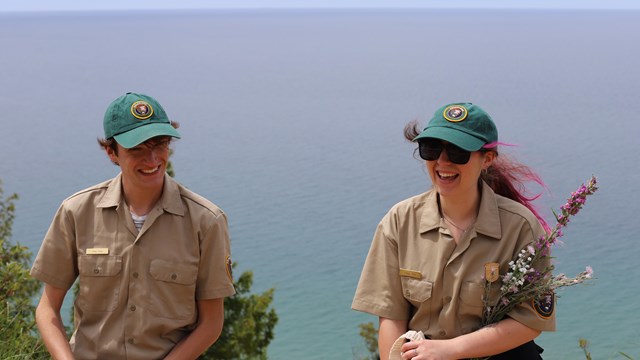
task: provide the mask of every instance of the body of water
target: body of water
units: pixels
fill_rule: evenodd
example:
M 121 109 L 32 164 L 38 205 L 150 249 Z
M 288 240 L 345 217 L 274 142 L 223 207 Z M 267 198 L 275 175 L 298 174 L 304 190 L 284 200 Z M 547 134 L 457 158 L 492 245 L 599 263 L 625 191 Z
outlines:
M 108 103 L 126 91 L 145 92 L 157 98 L 171 117 L 181 123 L 182 140 L 176 141 L 173 162 L 178 180 L 222 207 L 228 213 L 236 271 L 254 270 L 254 291 L 276 287 L 274 306 L 280 318 L 268 355 L 274 359 L 352 359 L 365 351 L 357 324 L 378 319 L 350 310 L 350 304 L 376 224 L 394 203 L 430 188 L 428 175 L 402 136 L 402 127 L 413 118 L 425 123 L 436 108 L 447 102 L 472 101 L 489 111 L 498 125 L 501 141 L 519 145 L 505 150 L 539 171 L 549 188 L 538 204 L 546 214 L 563 204 L 571 191 L 595 173 L 602 187 L 565 231 L 564 244 L 555 250 L 557 271 L 575 274 L 591 264 L 597 278 L 589 285 L 563 290 L 558 301 L 558 331 L 540 336 L 546 359 L 583 359 L 577 339 L 589 339 L 594 359 L 616 358 L 618 350 L 640 358 L 640 340 L 638 244 L 640 126 L 635 108 L 639 99 L 640 12 L 588 11 L 344 11 L 147 12 L 0 15 L 0 173 L 5 193 L 19 193 L 13 238 L 36 251 L 60 202 L 70 194 L 111 177 L 118 172 L 94 141 L 102 134 L 102 117 Z

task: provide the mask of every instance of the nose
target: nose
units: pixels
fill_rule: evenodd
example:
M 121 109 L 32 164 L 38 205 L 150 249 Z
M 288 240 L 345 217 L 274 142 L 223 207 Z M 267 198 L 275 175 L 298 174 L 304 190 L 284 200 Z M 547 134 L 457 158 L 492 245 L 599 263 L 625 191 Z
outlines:
M 450 161 L 448 157 L 448 154 L 445 148 L 443 148 L 437 160 L 438 163 L 450 163 Z
M 151 153 L 150 158 L 151 156 L 151 161 L 156 162 L 159 158 L 159 153 L 160 149 L 154 148 L 150 151 Z
M 155 149 L 151 148 L 146 148 L 144 152 L 143 160 L 148 163 L 153 163 L 158 159 L 158 155 Z

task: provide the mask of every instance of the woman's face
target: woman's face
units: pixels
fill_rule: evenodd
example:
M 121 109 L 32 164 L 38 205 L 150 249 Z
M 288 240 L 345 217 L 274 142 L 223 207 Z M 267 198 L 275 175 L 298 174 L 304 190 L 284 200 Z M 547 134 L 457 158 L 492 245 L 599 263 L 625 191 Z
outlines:
M 476 151 L 472 152 L 468 162 L 465 164 L 456 164 L 450 161 L 448 157 L 447 151 L 443 150 L 440 155 L 436 160 L 426 161 L 426 165 L 434 187 L 441 197 L 459 198 L 463 199 L 474 195 L 478 191 L 477 184 L 482 170 L 487 168 L 493 161 L 495 157 L 495 153 L 491 151 L 487 152 Z

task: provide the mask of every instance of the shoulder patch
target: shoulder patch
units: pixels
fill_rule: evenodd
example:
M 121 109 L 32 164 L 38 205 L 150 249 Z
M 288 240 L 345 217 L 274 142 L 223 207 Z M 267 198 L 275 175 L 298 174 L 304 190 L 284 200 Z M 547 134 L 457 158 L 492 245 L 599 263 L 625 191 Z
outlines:
M 539 299 L 532 300 L 532 306 L 538 316 L 544 319 L 547 319 L 553 315 L 555 308 L 555 296 L 553 292 L 552 292 L 544 296 Z
M 232 283 L 234 282 L 233 277 L 232 271 L 233 265 L 230 255 L 227 255 L 226 258 L 226 271 L 229 278 Z

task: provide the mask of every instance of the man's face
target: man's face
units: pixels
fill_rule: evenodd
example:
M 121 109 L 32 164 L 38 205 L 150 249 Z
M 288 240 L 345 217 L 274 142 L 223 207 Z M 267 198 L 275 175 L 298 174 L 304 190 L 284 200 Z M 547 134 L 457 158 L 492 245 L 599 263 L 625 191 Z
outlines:
M 163 184 L 164 176 L 169 155 L 169 148 L 170 138 L 166 136 L 159 136 L 151 139 L 139 145 L 129 149 L 124 148 L 118 143 L 118 153 L 107 147 L 107 153 L 111 160 L 119 165 L 122 172 L 123 182 L 140 190 L 147 189 L 157 190 L 162 188 Z

